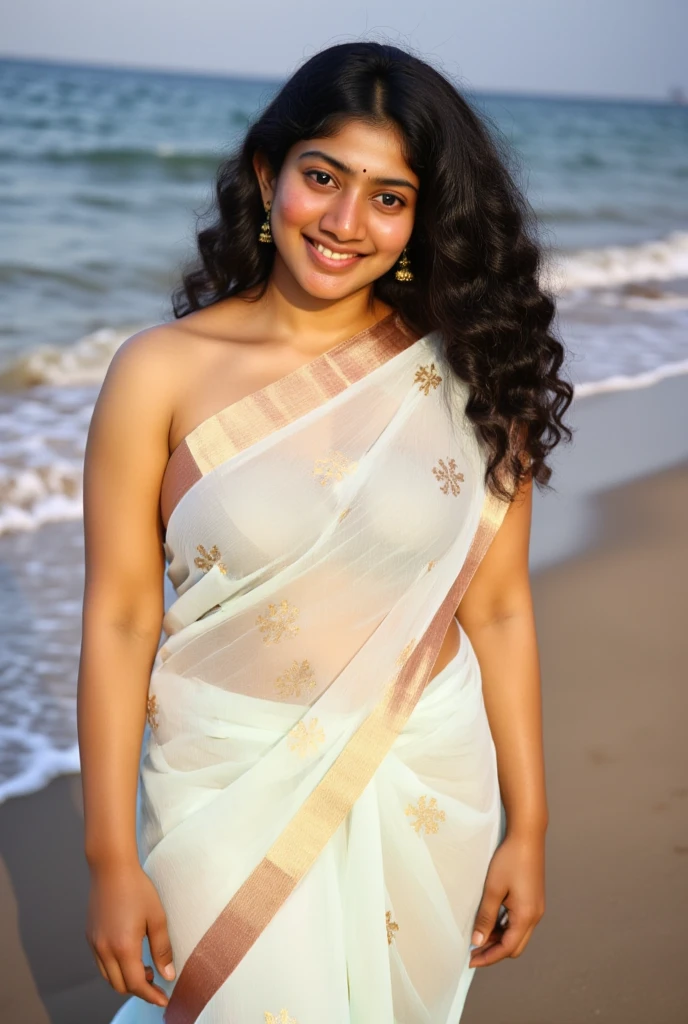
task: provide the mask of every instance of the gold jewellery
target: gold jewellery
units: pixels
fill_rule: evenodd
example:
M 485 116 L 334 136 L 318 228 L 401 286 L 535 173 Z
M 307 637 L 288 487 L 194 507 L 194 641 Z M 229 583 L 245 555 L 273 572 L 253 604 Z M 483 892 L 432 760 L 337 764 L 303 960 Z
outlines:
M 395 276 L 398 281 L 405 282 L 413 281 L 413 274 L 410 267 L 410 261 L 407 252 L 407 248 L 405 247 L 401 255 L 398 266 L 395 272 Z
M 406 246 L 401 255 L 398 266 L 395 272 L 395 276 L 398 281 L 405 282 L 413 281 L 413 274 L 410 267 L 410 262 Z M 268 244 L 273 242 L 273 237 L 271 232 L 270 215 L 271 202 L 268 200 L 265 204 L 265 220 L 261 226 L 258 238 L 259 242 Z
M 265 220 L 261 226 L 259 237 L 259 241 L 265 243 L 272 243 L 273 241 L 270 224 L 270 208 L 271 204 L 269 200 L 265 204 L 265 211 L 266 215 Z

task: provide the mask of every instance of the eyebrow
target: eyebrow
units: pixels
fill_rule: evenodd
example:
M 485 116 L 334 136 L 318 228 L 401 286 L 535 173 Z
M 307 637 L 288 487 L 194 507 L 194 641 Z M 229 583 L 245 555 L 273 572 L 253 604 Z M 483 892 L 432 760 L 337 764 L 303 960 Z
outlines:
M 353 174 L 355 173 L 351 167 L 320 150 L 309 150 L 300 154 L 298 158 L 299 160 L 309 157 L 318 156 L 331 164 L 343 173 L 348 174 Z M 395 186 L 408 187 L 418 192 L 418 188 L 406 179 L 400 178 L 392 178 L 372 177 L 368 180 L 375 184 Z

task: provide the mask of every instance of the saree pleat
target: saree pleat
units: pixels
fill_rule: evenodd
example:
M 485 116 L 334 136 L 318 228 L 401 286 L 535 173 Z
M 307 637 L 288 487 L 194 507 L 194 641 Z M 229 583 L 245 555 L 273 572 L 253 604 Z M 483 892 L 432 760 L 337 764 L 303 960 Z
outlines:
M 155 979 L 171 996 L 166 1012 L 131 998 L 115 1018 L 118 1024 L 164 1019 L 167 1024 L 251 1023 L 451 1024 L 459 1020 L 473 971 L 468 964 L 470 936 L 489 860 L 500 839 L 503 821 L 494 748 L 482 697 L 480 668 L 467 635 L 454 619 L 460 648 L 434 677 L 433 665 L 462 598 L 508 507 L 484 487 L 485 454 L 464 412 L 468 389 L 451 373 L 436 333 L 417 338 L 395 313 L 292 373 L 203 422 L 173 453 L 163 487 L 168 573 L 178 593 L 164 620 L 166 638 L 153 667 L 148 702 L 149 730 L 142 755 L 138 815 L 139 855 L 165 907 L 177 974 L 176 982 Z

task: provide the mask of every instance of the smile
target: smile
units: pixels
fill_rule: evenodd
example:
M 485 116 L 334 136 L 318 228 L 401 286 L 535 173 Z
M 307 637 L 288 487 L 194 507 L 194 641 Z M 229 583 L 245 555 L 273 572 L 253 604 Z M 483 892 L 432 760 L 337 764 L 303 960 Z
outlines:
M 363 254 L 351 253 L 345 253 L 333 250 L 319 243 L 312 240 L 304 235 L 307 242 L 312 253 L 317 257 L 318 261 L 327 265 L 340 264 L 349 264 L 359 259 L 363 258 Z

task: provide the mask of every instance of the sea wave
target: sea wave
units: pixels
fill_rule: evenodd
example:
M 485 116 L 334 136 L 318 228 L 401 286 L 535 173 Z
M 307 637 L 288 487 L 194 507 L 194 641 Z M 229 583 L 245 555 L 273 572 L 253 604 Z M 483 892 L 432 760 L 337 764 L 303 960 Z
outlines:
M 215 167 L 224 157 L 222 149 L 186 149 L 169 143 L 157 143 L 150 147 L 138 146 L 98 146 L 43 148 L 37 148 L 28 153 L 14 148 L 0 149 L 0 158 L 5 163 L 20 163 L 29 158 L 33 161 L 41 161 L 47 164 L 102 165 L 116 167 L 139 167 L 153 163 L 163 163 L 171 167 Z
M 23 748 L 21 757 L 7 758 L 6 777 L 0 781 L 0 803 L 12 797 L 25 796 L 39 791 L 55 778 L 62 775 L 80 772 L 80 757 L 78 743 L 65 750 L 56 749 L 48 735 L 23 729 L 9 730 L 0 725 L 0 749 L 5 753 L 9 747 L 10 742 L 21 743 Z
M 677 362 L 660 366 L 652 370 L 630 375 L 617 374 L 598 381 L 579 382 L 574 385 L 574 394 L 576 399 L 582 398 L 606 392 L 613 392 L 625 390 L 633 390 L 653 385 L 668 377 L 678 376 L 688 374 L 688 360 L 677 361 Z
M 15 407 L 0 419 L 0 431 L 8 437 L 0 467 L 0 535 L 35 530 L 47 523 L 80 520 L 83 508 L 82 476 L 83 468 L 84 443 L 95 397 L 95 389 L 73 401 L 71 411 L 60 406 L 57 390 L 43 398 L 40 418 L 30 416 L 30 405 L 19 397 Z M 688 360 L 682 360 L 634 374 L 613 374 L 599 380 L 574 383 L 574 398 L 583 399 L 596 394 L 647 387 L 667 377 L 688 374 Z
M 70 477 L 57 473 L 49 473 L 46 478 L 39 472 L 23 470 L 12 485 L 5 487 L 0 481 L 0 535 L 15 533 L 20 531 L 35 530 L 48 523 L 55 522 L 75 521 L 81 519 L 83 512 L 83 504 L 81 492 L 81 470 L 76 470 Z M 74 496 L 75 488 L 78 493 Z
M 575 398 L 649 386 L 668 376 L 688 373 L 685 323 L 688 304 L 688 233 L 675 233 L 667 238 L 639 246 L 577 252 L 565 259 L 565 275 L 559 282 L 562 297 L 561 308 L 567 318 L 566 335 L 577 380 L 574 386 Z M 119 329 L 102 328 L 65 347 L 45 345 L 12 357 L 0 373 L 0 534 L 32 530 L 46 523 L 80 519 L 82 512 L 82 470 L 85 441 L 96 395 L 115 352 L 124 341 L 147 326 L 142 324 Z M 684 278 L 672 288 L 651 283 Z
M 552 257 L 543 274 L 543 283 L 558 295 L 580 289 L 594 289 L 615 287 L 647 281 L 664 281 L 688 277 L 688 232 L 676 231 L 664 238 L 631 246 L 617 246 L 580 250 L 567 254 L 560 253 Z
M 687 296 L 651 288 L 621 291 L 624 286 L 683 278 L 688 278 L 688 232 L 674 232 L 666 238 L 633 246 L 582 250 L 567 254 L 559 253 L 544 267 L 542 283 L 564 299 L 579 292 L 607 290 L 606 294 L 597 296 L 602 304 L 648 312 L 664 310 L 679 310 L 688 308 Z M 103 328 L 85 336 L 69 347 L 45 345 L 12 357 L 0 370 L 0 390 L 14 390 L 45 384 L 57 386 L 101 382 L 115 351 L 126 338 L 147 325 L 137 325 L 127 329 Z M 0 274 L 9 272 L 11 267 L 0 265 Z
M 67 386 L 89 384 L 100 384 L 115 352 L 124 341 L 143 327 L 139 326 L 131 329 L 122 330 L 102 328 L 81 338 L 74 344 L 64 347 L 43 345 L 10 359 L 0 370 L 0 390 L 15 391 L 40 385 Z

